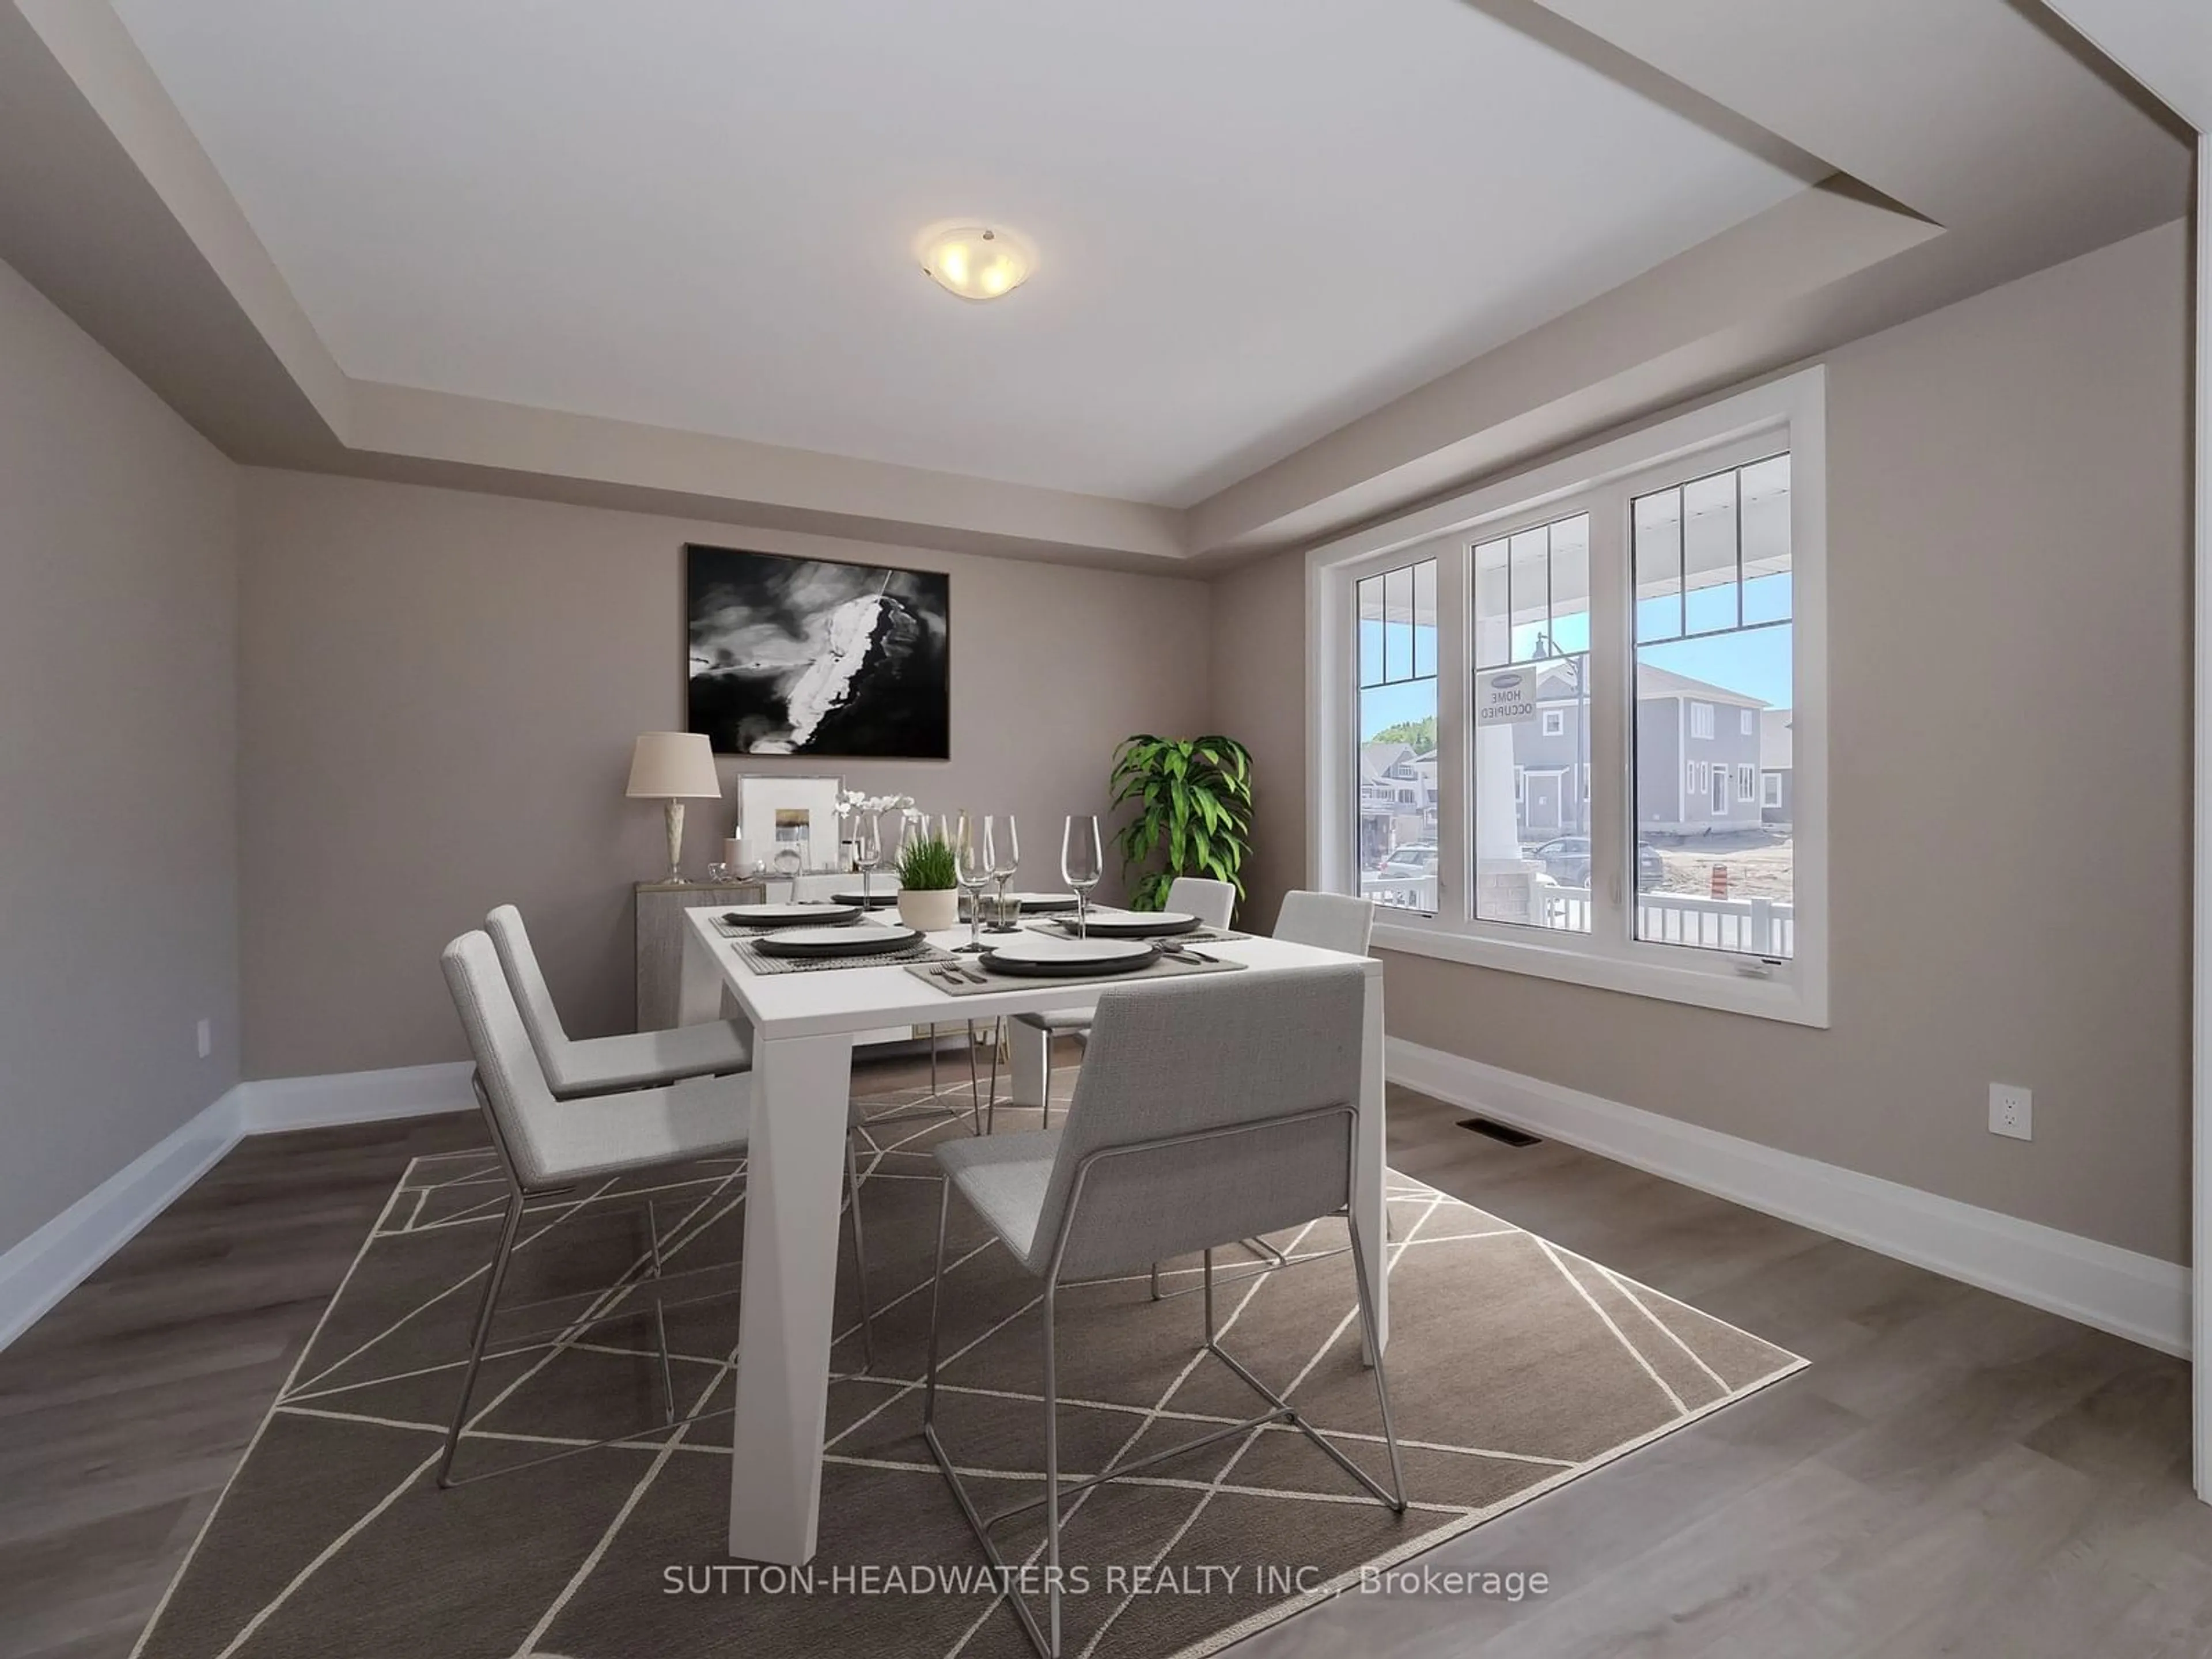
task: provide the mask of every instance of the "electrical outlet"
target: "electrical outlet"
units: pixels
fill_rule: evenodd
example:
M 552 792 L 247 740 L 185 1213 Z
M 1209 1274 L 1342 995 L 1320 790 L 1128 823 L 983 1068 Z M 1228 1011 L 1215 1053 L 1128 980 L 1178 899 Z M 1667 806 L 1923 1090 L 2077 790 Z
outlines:
M 204 1060 L 210 1057 L 212 1051 L 212 1021 L 207 1018 L 201 1018 L 197 1024 L 197 1046 L 198 1057 Z
M 1989 1129 L 1991 1133 L 2026 1140 L 2033 1139 L 2032 1091 L 2026 1087 L 1993 1082 L 1990 1086 L 1989 1111 Z

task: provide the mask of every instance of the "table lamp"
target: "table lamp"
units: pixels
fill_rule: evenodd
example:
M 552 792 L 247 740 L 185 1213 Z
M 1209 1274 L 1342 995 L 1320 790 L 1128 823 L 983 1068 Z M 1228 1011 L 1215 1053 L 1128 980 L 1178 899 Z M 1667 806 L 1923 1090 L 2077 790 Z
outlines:
M 626 793 L 629 798 L 661 799 L 665 805 L 671 884 L 682 884 L 681 855 L 685 799 L 719 799 L 721 793 L 709 738 L 706 734 L 685 732 L 647 732 L 636 738 Z

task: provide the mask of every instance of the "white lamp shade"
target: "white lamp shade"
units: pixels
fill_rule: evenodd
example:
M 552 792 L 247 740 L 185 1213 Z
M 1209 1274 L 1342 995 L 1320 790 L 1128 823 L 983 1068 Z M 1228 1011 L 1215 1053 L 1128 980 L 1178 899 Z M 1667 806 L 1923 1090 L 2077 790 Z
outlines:
M 647 732 L 636 738 L 627 791 L 628 797 L 666 799 L 720 797 L 721 792 L 715 769 L 710 738 L 706 734 L 684 732 Z

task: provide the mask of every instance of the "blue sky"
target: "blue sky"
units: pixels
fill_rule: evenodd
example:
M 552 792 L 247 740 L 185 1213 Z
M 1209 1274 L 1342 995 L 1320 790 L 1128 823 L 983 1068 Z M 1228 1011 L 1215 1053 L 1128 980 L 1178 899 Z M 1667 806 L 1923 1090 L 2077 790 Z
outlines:
M 1775 708 L 1792 707 L 1791 629 L 1768 628 L 1722 636 L 1659 641 L 1650 636 L 1674 633 L 1680 618 L 1680 601 L 1671 598 L 1640 602 L 1637 611 L 1643 661 L 1759 699 Z M 1360 693 L 1359 727 L 1363 738 L 1386 726 L 1435 713 L 1435 682 L 1425 681 L 1371 689 Z M 1743 587 L 1746 619 L 1789 616 L 1791 601 L 1790 576 L 1785 574 L 1755 579 Z M 1735 597 L 1732 584 L 1698 590 L 1688 596 L 1688 624 L 1692 629 L 1727 626 L 1734 623 Z M 1425 671 L 1434 664 L 1435 629 L 1398 624 L 1392 647 L 1402 653 L 1409 636 L 1418 666 Z M 1561 618 L 1553 644 L 1569 653 L 1587 647 L 1587 613 Z M 1362 623 L 1361 644 L 1364 656 L 1382 648 L 1385 623 Z M 1537 630 L 1532 626 L 1516 630 L 1516 654 L 1531 649 Z

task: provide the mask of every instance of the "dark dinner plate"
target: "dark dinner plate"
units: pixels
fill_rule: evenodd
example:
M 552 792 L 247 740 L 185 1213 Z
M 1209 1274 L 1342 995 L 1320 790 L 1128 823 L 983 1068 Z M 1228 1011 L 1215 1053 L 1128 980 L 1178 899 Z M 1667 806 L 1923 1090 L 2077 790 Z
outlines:
M 993 973 L 1026 977 L 1079 977 L 1117 975 L 1141 970 L 1158 960 L 1159 948 L 1137 941 L 1060 941 L 1031 934 L 1024 939 L 986 949 L 980 961 Z
M 836 904 L 878 909 L 896 907 L 899 895 L 896 889 L 889 890 L 877 889 L 865 896 L 857 889 L 851 891 L 836 893 L 832 898 Z
M 1088 936 L 1101 939 L 1139 939 L 1165 936 L 1194 931 L 1201 926 L 1198 916 L 1182 913 L 1113 913 L 1106 915 L 1093 912 L 1087 920 Z M 1055 923 L 1073 935 L 1078 927 L 1076 917 L 1061 915 L 1054 918 Z
M 855 921 L 861 912 L 856 904 L 802 902 L 779 904 L 763 903 L 737 906 L 722 913 L 722 920 L 730 924 L 762 929 L 827 926 Z
M 1031 892 L 1012 894 L 1009 896 L 1018 901 L 1022 913 L 1025 915 L 1053 915 L 1063 912 L 1073 912 L 1078 908 L 1078 901 L 1074 895 Z
M 753 948 L 764 955 L 795 957 L 829 957 L 887 953 L 910 947 L 922 941 L 922 934 L 911 928 L 860 925 L 848 927 L 801 929 L 768 933 L 753 942 Z

